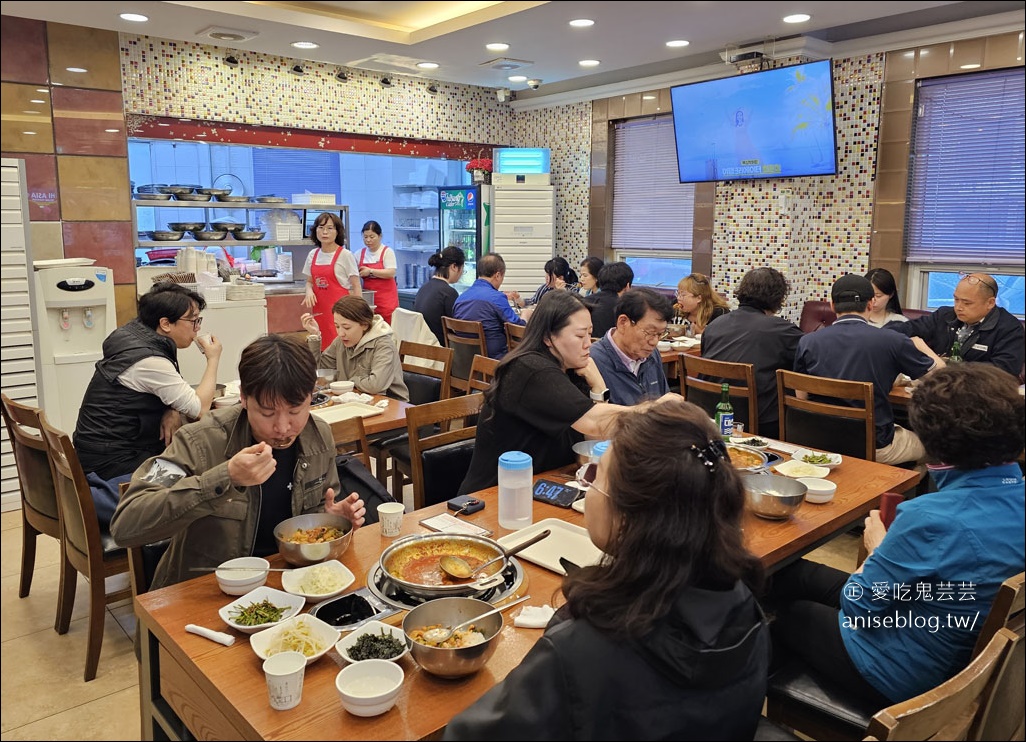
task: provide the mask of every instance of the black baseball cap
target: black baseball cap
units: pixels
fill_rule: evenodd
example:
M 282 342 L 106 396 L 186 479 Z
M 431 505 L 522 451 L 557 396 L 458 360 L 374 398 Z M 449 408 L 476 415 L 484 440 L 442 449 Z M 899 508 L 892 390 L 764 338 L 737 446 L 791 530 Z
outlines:
M 834 302 L 851 302 L 868 301 L 874 297 L 873 287 L 869 280 L 858 274 L 845 274 L 836 280 L 832 286 L 831 297 Z

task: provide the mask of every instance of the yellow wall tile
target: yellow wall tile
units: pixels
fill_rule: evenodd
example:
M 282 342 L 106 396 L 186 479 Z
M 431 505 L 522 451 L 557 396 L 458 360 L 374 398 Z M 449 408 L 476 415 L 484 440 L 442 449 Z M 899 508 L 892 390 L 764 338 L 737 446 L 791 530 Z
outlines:
M 121 91 L 121 63 L 118 32 L 47 22 L 47 41 L 51 82 L 73 87 Z M 88 71 L 82 73 L 68 72 L 68 68 L 82 68 Z
M 69 221 L 131 221 L 130 194 L 127 159 L 121 158 L 82 156 L 57 156 L 62 219 Z

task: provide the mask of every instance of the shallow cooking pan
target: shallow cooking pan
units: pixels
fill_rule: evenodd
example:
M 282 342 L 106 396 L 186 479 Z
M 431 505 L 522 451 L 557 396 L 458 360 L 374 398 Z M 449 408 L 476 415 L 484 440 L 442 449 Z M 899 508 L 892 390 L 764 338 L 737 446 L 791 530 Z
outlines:
M 443 573 L 438 563 L 442 555 L 452 555 L 465 558 L 474 568 L 495 557 L 503 556 L 505 552 L 498 543 L 485 537 L 459 534 L 433 533 L 408 536 L 398 540 L 385 549 L 379 560 L 382 571 L 397 584 L 412 595 L 428 599 L 437 597 L 474 595 L 492 586 L 494 580 L 479 578 L 474 582 L 459 581 Z M 505 565 L 500 560 L 486 570 L 484 578 L 493 577 L 501 572 Z

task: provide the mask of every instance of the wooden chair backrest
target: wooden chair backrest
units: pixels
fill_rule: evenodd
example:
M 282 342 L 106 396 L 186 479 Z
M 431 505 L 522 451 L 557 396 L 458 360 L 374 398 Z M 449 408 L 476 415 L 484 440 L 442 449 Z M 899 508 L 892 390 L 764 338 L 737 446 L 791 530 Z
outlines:
M 998 669 L 992 681 L 984 706 L 973 731 L 968 735 L 975 740 L 1023 740 L 1026 729 L 1026 707 L 1023 702 L 1026 694 L 1026 643 L 1023 639 L 1023 628 L 1020 614 L 1020 621 L 1016 631 L 1005 627 L 999 631 L 1011 631 L 1017 638 L 1002 667 Z
M 41 434 L 41 409 L 13 401 L 5 394 L 0 394 L 3 420 L 7 429 L 18 474 L 24 518 L 37 530 L 59 539 L 59 524 L 60 510 L 50 465 L 46 443 Z
M 477 321 L 461 320 L 446 316 L 442 316 L 442 322 L 445 333 L 445 345 L 453 350 L 454 354 L 451 375 L 451 387 L 461 393 L 468 393 L 469 387 L 468 381 L 471 363 L 475 354 L 488 357 L 487 346 L 482 323 Z
M 504 324 L 508 350 L 511 351 L 516 347 L 523 338 L 526 330 L 526 325 L 520 325 L 506 321 Z
M 468 382 L 469 387 L 471 392 L 484 392 L 490 387 L 495 374 L 495 370 L 499 364 L 499 360 L 480 355 L 475 355 L 472 362 Z
M 923 694 L 881 710 L 873 716 L 867 729 L 867 734 L 879 740 L 964 740 L 971 737 L 972 731 L 979 721 L 987 701 L 987 693 L 992 687 L 992 681 L 1020 639 L 1006 629 L 1000 629 L 982 653 L 973 660 L 958 674 Z
M 812 376 L 778 368 L 777 373 L 778 404 L 781 439 L 788 442 L 875 461 L 875 428 L 872 383 Z M 813 399 L 802 399 L 794 394 L 800 391 L 812 396 L 860 402 L 862 406 L 856 407 Z M 856 426 L 861 435 L 851 435 Z
M 405 340 L 400 343 L 399 351 L 403 372 L 411 392 L 411 403 L 416 404 L 450 398 L 451 390 L 451 377 L 454 351 L 451 347 L 433 346 Z M 406 375 L 419 375 L 438 380 L 438 395 L 432 399 L 414 399 L 414 388 L 419 386 L 414 382 L 411 388 L 411 379 Z
M 693 401 L 703 407 L 712 417 L 715 413 L 715 406 L 721 397 L 721 385 L 725 380 L 730 386 L 730 397 L 741 398 L 746 402 L 743 409 L 732 401 L 736 421 L 744 423 L 746 431 L 752 434 L 758 435 L 758 395 L 755 383 L 754 364 L 720 361 L 680 352 L 678 359 L 678 377 L 681 381 L 681 393 L 689 401 Z M 711 410 L 707 406 L 689 398 L 693 390 L 698 391 L 703 401 L 713 400 Z
M 1021 572 L 1004 581 L 999 588 L 986 619 L 982 627 L 973 651 L 974 658 L 984 649 L 994 634 L 1002 627 L 1011 628 L 1016 625 L 1022 627 L 1026 605 L 1026 590 L 1023 585 L 1026 581 L 1026 572 Z
M 479 413 L 484 402 L 482 394 L 467 394 L 449 399 L 408 408 L 406 417 L 409 436 L 410 455 L 414 502 L 414 509 L 419 509 L 425 505 L 427 498 L 422 455 L 425 451 L 445 445 L 462 441 L 471 440 L 476 437 L 476 426 L 465 423 Z M 438 425 L 438 433 L 421 437 L 417 432 L 424 427 Z M 452 427 L 455 422 L 463 423 L 462 427 Z
M 362 416 L 358 416 L 331 423 L 333 438 L 336 445 L 336 453 L 348 453 L 357 455 L 364 464 L 370 471 L 370 462 L 369 445 Z

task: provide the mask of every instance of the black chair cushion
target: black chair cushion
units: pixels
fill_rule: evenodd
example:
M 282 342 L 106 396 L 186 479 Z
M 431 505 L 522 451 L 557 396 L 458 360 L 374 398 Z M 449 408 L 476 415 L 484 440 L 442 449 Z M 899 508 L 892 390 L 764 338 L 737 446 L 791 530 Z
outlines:
M 865 459 L 867 455 L 865 444 L 865 421 L 855 419 L 809 412 L 789 407 L 785 412 L 786 420 L 787 441 L 793 444 L 807 446 L 820 450 L 830 451 L 846 456 Z
M 799 741 L 802 739 L 783 726 L 769 719 L 764 716 L 760 716 L 754 740 L 758 742 L 790 742 Z
M 821 677 L 796 660 L 791 660 L 770 676 L 767 691 L 767 698 L 778 704 L 800 709 L 801 716 L 836 729 L 843 729 L 847 739 L 862 739 L 873 715 L 880 710 L 871 703 L 851 693 L 844 688 Z
M 398 442 L 393 446 L 388 449 L 389 455 L 396 461 L 409 466 L 411 462 L 410 448 L 409 443 L 408 436 L 404 436 L 404 440 Z
M 424 404 L 440 400 L 441 380 L 431 376 L 414 372 L 404 371 L 403 376 L 410 395 L 410 402 L 415 405 Z
M 424 474 L 425 506 L 446 501 L 457 495 L 471 463 L 475 440 L 459 441 L 428 450 L 422 453 Z

